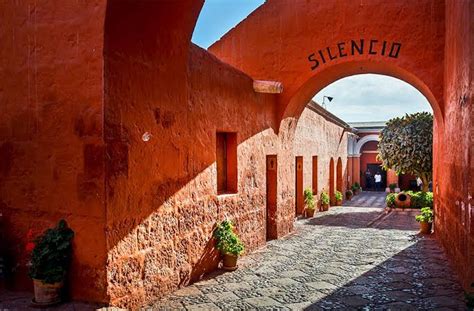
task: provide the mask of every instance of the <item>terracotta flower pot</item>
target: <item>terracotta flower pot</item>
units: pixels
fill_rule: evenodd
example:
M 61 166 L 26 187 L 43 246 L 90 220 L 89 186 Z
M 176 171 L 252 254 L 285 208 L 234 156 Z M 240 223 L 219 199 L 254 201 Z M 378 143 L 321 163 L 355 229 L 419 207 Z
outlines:
M 342 200 L 336 200 L 336 206 L 341 206 L 342 204 Z
M 396 207 L 401 208 L 409 208 L 411 204 L 411 197 L 407 194 L 403 192 L 401 192 L 396 195 L 395 202 Z
M 34 304 L 45 306 L 53 305 L 59 303 L 61 300 L 60 295 L 63 284 L 63 282 L 59 282 L 51 284 L 45 283 L 41 280 L 33 279 L 34 289 Z
M 310 208 L 306 209 L 306 216 L 309 218 L 313 217 L 315 213 L 315 209 L 314 208 L 310 209 L 308 209 Z
M 232 271 L 237 269 L 237 264 L 238 256 L 231 254 L 224 254 L 223 257 L 223 269 L 228 271 Z
M 321 204 L 321 210 L 324 211 L 328 211 L 329 209 L 329 204 Z
M 420 221 L 420 233 L 425 234 L 430 234 L 432 229 L 432 223 L 422 221 L 421 223 Z
M 349 201 L 352 199 L 353 195 L 347 195 L 346 193 L 346 199 Z

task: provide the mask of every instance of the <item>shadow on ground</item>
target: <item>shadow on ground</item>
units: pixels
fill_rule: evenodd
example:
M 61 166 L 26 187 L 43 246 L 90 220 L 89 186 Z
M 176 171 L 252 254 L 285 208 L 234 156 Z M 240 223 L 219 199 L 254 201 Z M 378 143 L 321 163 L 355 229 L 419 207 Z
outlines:
M 442 250 L 432 236 L 413 236 L 418 242 L 403 250 L 351 281 L 341 286 L 337 287 L 329 282 L 325 289 L 318 290 L 327 295 L 304 309 L 306 310 L 373 310 L 430 310 L 437 309 L 466 310 L 466 304 L 462 290 L 451 269 L 447 267 L 446 258 Z

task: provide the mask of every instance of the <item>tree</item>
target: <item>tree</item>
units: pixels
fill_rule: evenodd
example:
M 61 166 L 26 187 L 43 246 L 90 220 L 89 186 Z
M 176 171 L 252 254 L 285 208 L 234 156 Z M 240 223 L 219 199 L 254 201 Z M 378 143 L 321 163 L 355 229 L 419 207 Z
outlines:
M 394 118 L 388 121 L 385 128 L 381 131 L 380 140 L 378 147 L 378 158 L 382 161 L 382 165 L 385 170 L 391 169 L 397 172 L 397 174 L 406 173 L 419 176 L 423 183 L 423 192 L 428 191 L 428 184 L 432 177 L 432 152 L 433 130 L 433 114 L 426 112 L 419 112 L 421 113 L 408 114 L 403 117 Z

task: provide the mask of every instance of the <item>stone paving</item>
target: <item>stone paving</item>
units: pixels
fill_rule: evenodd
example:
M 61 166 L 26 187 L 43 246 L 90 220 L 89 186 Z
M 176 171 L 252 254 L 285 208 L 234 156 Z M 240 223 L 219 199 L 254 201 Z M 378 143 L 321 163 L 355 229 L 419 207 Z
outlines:
M 148 310 L 434 310 L 466 310 L 462 290 L 447 262 L 444 253 L 432 236 L 417 236 L 418 225 L 413 218 L 417 211 L 412 210 L 387 213 L 383 212 L 385 193 L 363 192 L 341 207 L 333 207 L 327 212 L 320 213 L 313 219 L 297 220 L 295 227 L 295 233 L 284 239 L 269 242 L 266 247 L 244 257 L 239 262 L 240 268 L 234 272 L 224 273 L 218 270 L 204 280 L 182 289 L 146 308 Z M 30 310 L 31 293 L 15 293 L 0 290 L 0 310 Z M 70 301 L 48 310 L 93 310 L 101 306 Z M 102 310 L 118 310 L 113 307 Z
M 383 209 L 385 193 L 362 193 L 344 206 L 331 208 L 328 212 L 319 213 L 314 219 L 297 220 L 295 233 L 284 239 L 269 242 L 266 247 L 246 256 L 239 261 L 240 269 L 228 273 L 216 272 L 204 280 L 182 289 L 149 307 L 154 310 L 341 310 L 466 310 L 462 290 L 446 260 L 445 254 L 433 237 L 417 235 L 418 225 L 414 220 L 415 211 L 393 212 L 386 214 Z

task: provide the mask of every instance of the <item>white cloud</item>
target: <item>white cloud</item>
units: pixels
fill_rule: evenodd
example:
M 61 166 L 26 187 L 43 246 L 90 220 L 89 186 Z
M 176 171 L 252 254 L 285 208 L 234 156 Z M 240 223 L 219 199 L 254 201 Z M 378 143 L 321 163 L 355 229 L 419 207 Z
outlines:
M 329 103 L 326 98 L 327 109 L 339 117 L 347 122 L 356 121 L 384 121 L 397 116 L 401 116 L 407 113 L 412 113 L 422 111 L 433 111 L 427 100 L 419 91 L 409 84 L 401 80 L 387 76 L 372 74 L 362 74 L 344 78 L 333 83 L 328 86 L 315 95 L 314 100 L 321 104 L 323 100 L 323 96 L 329 96 L 334 97 L 333 101 Z

